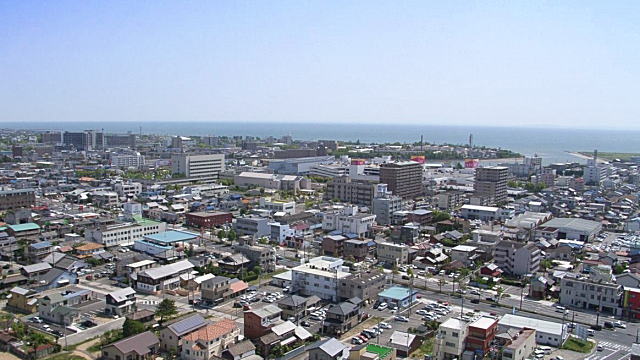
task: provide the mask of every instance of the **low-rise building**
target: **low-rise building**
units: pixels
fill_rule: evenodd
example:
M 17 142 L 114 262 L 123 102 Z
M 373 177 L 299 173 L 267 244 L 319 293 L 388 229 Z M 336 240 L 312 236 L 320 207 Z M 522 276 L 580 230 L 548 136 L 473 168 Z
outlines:
M 172 351 L 180 353 L 184 337 L 193 332 L 206 326 L 208 323 L 201 315 L 195 314 L 175 321 L 160 331 L 160 345 L 163 351 Z
M 324 300 L 328 300 L 334 302 L 338 301 L 338 285 L 341 280 L 351 275 L 343 265 L 344 261 L 340 259 L 324 256 L 310 259 L 309 262 L 300 265 L 292 269 L 292 291 L 304 296 L 308 296 L 315 295 Z
M 516 338 L 509 344 L 504 347 L 502 351 L 502 360 L 523 360 L 528 359 L 531 354 L 532 354 L 536 347 L 536 331 L 533 329 L 527 329 L 525 328 L 518 333 Z
M 134 359 L 138 360 L 151 359 L 159 353 L 160 345 L 159 347 L 160 342 L 157 336 L 152 331 L 148 331 L 126 338 L 105 346 L 102 349 L 102 359 L 107 360 L 125 360 Z
M 434 358 L 437 360 L 443 360 L 460 359 L 465 349 L 465 341 L 467 337 L 468 329 L 468 323 L 456 318 L 450 318 L 439 325 L 434 343 Z
M 495 318 L 489 317 L 481 317 L 470 323 L 468 327 L 466 342 L 466 349 L 472 351 L 476 354 L 483 356 L 488 355 L 492 342 L 496 335 L 498 322 Z
M 340 280 L 338 287 L 338 297 L 341 302 L 356 297 L 368 302 L 373 302 L 377 299 L 378 295 L 384 288 L 386 281 L 386 277 L 383 272 L 375 271 L 368 271 L 364 272 L 356 272 Z
M 553 322 L 515 315 L 509 314 L 505 314 L 498 322 L 498 332 L 519 331 L 523 329 L 534 329 L 536 332 L 536 343 L 539 345 L 545 345 L 557 347 L 561 346 L 567 338 L 569 334 L 567 325 L 559 322 Z
M 621 306 L 623 291 L 623 286 L 606 280 L 602 281 L 579 274 L 567 273 L 560 281 L 560 302 L 562 305 L 604 313 L 616 316 L 620 315 L 622 311 Z
M 343 208 L 340 212 L 328 212 L 323 215 L 322 224 L 322 229 L 326 231 L 332 231 L 336 230 L 344 234 L 353 234 L 360 238 L 371 235 L 372 228 L 375 221 L 376 216 L 371 214 L 359 213 L 357 205 Z
M 410 259 L 409 252 L 410 254 L 410 249 L 407 245 L 401 244 L 397 244 L 389 242 L 378 242 L 376 246 L 376 250 L 377 256 L 379 262 L 383 262 L 385 266 L 390 267 L 409 263 Z
M 281 315 L 282 311 L 278 306 L 270 304 L 260 309 L 249 310 L 244 312 L 244 336 L 249 339 L 256 339 L 268 333 L 271 328 L 276 325 L 282 323 Z
M 471 268 L 475 267 L 475 263 L 480 257 L 480 255 L 477 248 L 473 246 L 463 245 L 458 245 L 452 248 L 450 252 L 450 256 L 452 261 L 459 261 L 467 267 L 471 267 Z
M 236 342 L 240 334 L 240 330 L 237 324 L 232 320 L 228 319 L 225 319 L 209 324 L 190 333 L 183 337 L 182 342 L 181 360 L 211 360 L 220 358 L 223 351 Z
M 104 225 L 85 229 L 85 240 L 102 244 L 107 248 L 115 246 L 132 246 L 136 240 L 141 240 L 146 236 L 160 233 L 166 231 L 166 223 L 149 220 L 140 218 L 138 221 L 131 223 L 121 223 L 110 225 Z
M 185 214 L 185 225 L 198 228 L 210 228 L 233 222 L 233 217 L 231 213 L 227 212 L 193 212 Z
M 133 312 L 136 310 L 136 292 L 132 287 L 127 287 L 105 294 L 105 301 L 106 305 L 105 309 L 105 313 L 109 315 L 114 315 L 123 316 Z
M 377 294 L 380 303 L 384 302 L 388 304 L 395 304 L 397 307 L 402 308 L 407 307 L 414 303 L 417 299 L 418 290 L 406 288 L 401 286 L 393 286 Z
M 142 271 L 136 274 L 132 278 L 134 284 L 134 288 L 138 291 L 145 293 L 158 294 L 166 290 L 172 290 L 178 288 L 180 285 L 180 275 L 191 272 L 194 267 L 188 260 L 183 260 L 178 262 Z

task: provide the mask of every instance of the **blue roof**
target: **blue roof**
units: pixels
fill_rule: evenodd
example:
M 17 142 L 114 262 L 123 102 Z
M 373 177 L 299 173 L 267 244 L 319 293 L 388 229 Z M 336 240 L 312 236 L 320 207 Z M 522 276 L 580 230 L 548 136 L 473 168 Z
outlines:
M 378 294 L 380 297 L 390 298 L 396 300 L 403 300 L 407 298 L 408 298 L 410 293 L 408 288 L 398 286 L 394 286 L 392 287 L 387 289 L 383 291 Z M 414 290 L 413 290 L 414 295 L 418 291 Z
M 136 240 L 135 243 L 139 243 L 147 245 L 157 249 L 161 251 L 168 250 L 172 249 L 174 247 L 170 246 L 165 246 L 154 243 L 144 240 Z
M 192 240 L 198 237 L 198 234 L 182 231 L 171 230 L 173 231 L 168 231 L 156 234 L 149 235 L 145 237 L 147 239 L 153 242 L 164 243 L 168 243 L 181 242 L 185 241 Z
M 42 249 L 51 246 L 51 243 L 48 241 L 42 241 L 44 242 L 34 243 L 36 244 L 31 244 L 31 247 L 35 249 Z

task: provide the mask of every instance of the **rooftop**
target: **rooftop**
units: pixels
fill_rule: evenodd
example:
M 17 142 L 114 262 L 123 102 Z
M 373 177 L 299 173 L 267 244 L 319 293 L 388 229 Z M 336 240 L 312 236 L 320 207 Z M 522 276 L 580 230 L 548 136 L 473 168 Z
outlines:
M 563 325 L 560 323 L 553 322 L 535 319 L 528 317 L 519 316 L 510 314 L 506 314 L 498 321 L 499 325 L 504 326 L 518 328 L 527 328 L 534 329 L 539 332 L 560 335 L 563 333 Z
M 156 234 L 145 236 L 145 239 L 149 240 L 153 242 L 163 243 L 167 243 L 182 242 L 192 240 L 197 238 L 198 234 L 193 233 L 184 231 L 171 230 L 173 231 L 168 231 Z
M 15 232 L 26 231 L 39 230 L 40 226 L 34 223 L 23 223 L 25 224 L 8 225 L 8 226 L 11 230 Z
M 410 291 L 408 288 L 406 288 L 398 286 L 394 286 L 392 287 L 387 289 L 379 293 L 378 295 L 382 297 L 391 298 L 397 300 L 401 300 L 406 298 L 409 297 Z M 413 290 L 414 295 L 418 291 L 414 290 Z

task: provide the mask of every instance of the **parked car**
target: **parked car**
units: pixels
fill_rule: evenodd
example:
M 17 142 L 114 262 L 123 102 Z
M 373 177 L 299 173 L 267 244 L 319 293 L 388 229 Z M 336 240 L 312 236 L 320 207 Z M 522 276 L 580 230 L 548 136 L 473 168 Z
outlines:
M 404 316 L 397 315 L 393 318 L 397 321 L 404 322 L 408 322 L 409 320 L 408 318 Z

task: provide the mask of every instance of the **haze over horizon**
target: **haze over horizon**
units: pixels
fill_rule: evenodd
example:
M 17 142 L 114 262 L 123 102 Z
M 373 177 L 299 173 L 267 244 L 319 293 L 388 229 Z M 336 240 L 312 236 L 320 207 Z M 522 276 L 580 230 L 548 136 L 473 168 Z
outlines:
M 81 2 L 62 1 L 49 3 L 7 2 L 0 3 L 0 127 L 2 122 L 126 121 L 142 123 L 168 121 L 235 122 L 354 123 L 585 128 L 640 129 L 640 66 L 640 3 L 629 1 L 607 3 L 595 1 L 537 2 L 348 2 Z

